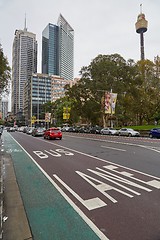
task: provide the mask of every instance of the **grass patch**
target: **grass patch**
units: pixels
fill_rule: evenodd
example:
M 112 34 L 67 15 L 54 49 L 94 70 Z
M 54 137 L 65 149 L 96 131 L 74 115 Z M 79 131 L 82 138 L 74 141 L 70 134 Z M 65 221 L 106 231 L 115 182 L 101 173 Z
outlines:
M 153 128 L 160 128 L 160 125 L 155 125 L 157 126 L 153 125 L 144 125 L 140 126 L 127 126 L 127 128 L 131 128 L 135 130 L 151 130 Z

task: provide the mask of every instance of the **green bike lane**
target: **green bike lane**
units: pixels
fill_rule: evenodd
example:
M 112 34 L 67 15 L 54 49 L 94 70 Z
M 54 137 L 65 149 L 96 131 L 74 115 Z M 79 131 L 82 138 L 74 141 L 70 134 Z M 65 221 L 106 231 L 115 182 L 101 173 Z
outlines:
M 92 230 L 96 228 L 92 222 L 84 216 L 80 216 L 76 210 L 68 202 L 53 185 L 41 170 L 41 168 L 36 165 L 34 161 L 24 150 L 12 137 L 8 132 L 4 132 L 4 145 L 5 151 L 11 155 L 18 184 L 20 192 L 23 202 L 34 240 L 80 240 L 78 239 L 88 240 L 109 239 L 99 231 L 95 232 Z

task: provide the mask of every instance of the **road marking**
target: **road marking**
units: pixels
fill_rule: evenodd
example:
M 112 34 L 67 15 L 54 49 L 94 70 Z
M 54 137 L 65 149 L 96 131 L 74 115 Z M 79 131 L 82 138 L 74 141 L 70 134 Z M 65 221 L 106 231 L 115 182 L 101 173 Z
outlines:
M 125 152 L 126 150 L 125 149 L 113 148 L 114 147 L 101 146 L 102 148 L 106 148 L 114 150 L 121 151 Z
M 46 150 L 44 150 L 44 151 L 52 156 L 57 157 L 61 157 L 61 153 L 60 155 L 58 152 L 51 150 L 50 151 L 50 152 Z
M 108 169 L 116 173 L 118 173 L 122 175 L 126 176 L 132 179 L 148 185 L 149 185 L 158 189 L 160 189 L 160 182 L 156 180 L 154 180 L 146 182 L 137 178 L 133 177 L 133 174 L 131 174 L 127 172 L 121 171 L 123 172 L 121 172 L 114 170 L 118 168 L 117 167 L 113 165 L 108 165 L 110 166 L 104 166 L 104 168 Z M 154 178 L 156 178 L 155 176 Z
M 49 155 L 56 157 L 61 157 L 63 153 L 65 156 L 73 156 L 74 154 L 74 153 L 67 151 L 66 151 L 63 149 L 55 149 L 55 150 L 54 152 L 51 148 L 48 152 L 48 150 L 43 150 L 47 153 L 45 153 L 42 151 L 33 151 L 33 153 L 37 155 L 39 158 L 44 159 L 49 157 Z
M 31 159 L 40 170 L 46 177 L 57 190 L 66 200 L 73 208 L 86 223 L 95 233 L 101 240 L 109 240 L 109 238 L 101 232 L 99 228 L 85 215 L 82 211 L 63 191 L 56 183 L 43 169 L 36 161 L 25 149 L 21 144 L 10 135 L 11 137 L 21 148 Z M 59 145 L 59 147 L 63 147 L 61 146 Z
M 94 138 L 94 139 L 89 137 L 85 137 L 85 139 L 91 140 L 94 141 L 98 141 L 111 143 L 118 144 L 133 146 L 144 148 L 148 149 L 149 150 L 156 151 L 154 152 L 160 153 L 160 150 L 159 146 L 158 148 L 150 146 L 146 146 L 138 144 L 125 142 L 121 142 L 113 140 L 99 139 Z M 67 135 L 66 136 L 74 138 L 79 138 L 84 139 L 84 137 L 79 136 L 75 136 Z M 126 137 L 127 139 L 129 138 L 127 137 Z
M 74 149 L 73 149 L 63 146 L 63 147 L 63 148 L 76 153 L 86 156 L 90 158 L 93 158 L 99 161 L 100 161 L 111 164 L 111 165 L 113 164 L 118 167 L 123 167 L 125 169 L 131 170 L 131 171 L 142 174 L 149 177 L 153 177 L 152 178 L 160 180 L 160 178 L 146 173 L 144 173 L 140 171 L 133 169 L 132 169 L 128 167 L 123 166 L 116 163 L 114 163 L 104 159 L 96 157 L 97 156 L 94 156 L 78 151 Z M 57 144 L 52 142 L 49 142 L 49 144 L 60 147 L 62 147 L 62 145 Z M 39 139 L 37 140 L 44 141 L 43 139 Z M 142 145 L 138 145 L 136 146 L 140 146 Z M 92 138 L 91 140 L 93 140 Z M 133 145 L 135 145 L 134 143 Z
M 97 197 L 90 199 L 84 200 L 76 193 L 66 184 L 55 174 L 53 175 L 68 191 L 80 202 L 89 210 L 91 210 L 103 207 L 107 205 L 107 204 L 102 201 L 102 200 Z
M 113 203 L 117 203 L 119 201 L 113 197 L 108 193 L 110 190 L 113 195 L 113 191 L 117 192 L 127 197 L 132 198 L 136 195 L 136 196 L 140 196 L 143 192 L 141 191 L 152 192 L 152 191 L 153 190 L 142 185 L 147 185 L 154 188 L 160 189 L 160 181 L 153 179 L 149 181 L 144 181 L 140 179 L 133 177 L 133 174 L 119 170 L 118 167 L 111 165 L 107 165 L 102 168 L 96 167 L 95 169 L 97 170 L 89 169 L 86 170 L 93 174 L 97 177 L 95 177 L 90 175 L 82 172 L 80 171 L 76 171 L 77 174 L 93 187 L 102 194 L 109 200 Z M 107 203 L 103 201 L 99 198 L 95 197 L 94 198 L 85 200 L 81 197 L 70 187 L 58 176 L 54 173 L 53 175 L 66 190 L 70 193 L 82 204 L 90 211 L 91 210 L 107 206 Z M 139 189 L 139 193 L 133 189 L 135 188 Z M 99 180 L 101 178 L 106 181 Z M 142 176 L 143 178 L 143 173 Z M 117 197 L 118 199 L 118 194 Z

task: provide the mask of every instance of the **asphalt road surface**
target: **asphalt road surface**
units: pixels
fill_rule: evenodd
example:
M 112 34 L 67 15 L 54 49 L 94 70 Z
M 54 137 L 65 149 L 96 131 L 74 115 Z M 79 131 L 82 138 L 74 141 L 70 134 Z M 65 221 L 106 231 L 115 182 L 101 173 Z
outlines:
M 53 240 L 84 239 L 88 240 L 92 239 L 127 240 L 160 240 L 160 140 L 157 139 L 94 135 L 63 133 L 63 140 L 45 140 L 41 137 L 33 137 L 20 132 L 9 133 L 5 132 L 5 148 L 12 156 L 15 168 L 17 179 L 20 189 L 33 235 L 35 240 Z

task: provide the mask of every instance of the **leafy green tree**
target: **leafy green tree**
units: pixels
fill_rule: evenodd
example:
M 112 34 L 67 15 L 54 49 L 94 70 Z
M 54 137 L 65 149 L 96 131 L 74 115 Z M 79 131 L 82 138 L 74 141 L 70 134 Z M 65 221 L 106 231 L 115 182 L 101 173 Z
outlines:
M 88 67 L 83 67 L 80 72 L 82 76 L 81 80 L 72 89 L 68 89 L 67 95 L 71 98 L 74 98 L 76 105 L 77 113 L 79 113 L 81 117 L 85 118 L 92 124 L 98 123 L 102 125 L 102 119 L 107 122 L 108 119 L 104 113 L 104 109 L 102 107 L 102 98 L 104 95 L 105 90 L 109 92 L 112 91 L 117 93 L 121 96 L 126 91 L 128 95 L 132 91 L 131 86 L 135 85 L 139 81 L 138 70 L 133 60 L 126 61 L 118 54 L 113 54 L 111 55 L 98 55 L 91 63 Z M 117 115 L 123 112 L 127 111 L 126 106 L 122 107 L 122 102 L 123 98 L 120 97 L 120 100 L 121 101 L 117 101 L 117 107 L 119 110 Z M 107 123 L 103 123 L 103 125 Z
M 138 121 L 140 125 L 144 124 L 145 123 L 149 124 L 154 122 L 155 118 L 159 111 L 160 105 L 160 80 L 158 75 L 157 75 L 155 62 L 154 64 L 151 60 L 143 60 L 136 63 L 139 69 L 139 73 L 141 78 L 141 82 L 140 83 L 137 87 L 137 96 L 136 101 L 133 105 L 133 111 L 137 116 L 138 114 Z
M 0 43 L 0 94 L 5 91 L 7 92 L 10 78 L 11 78 L 10 72 L 11 70 L 7 59 L 4 55 L 2 46 L 1 45 Z

